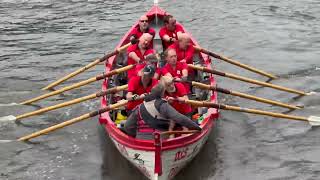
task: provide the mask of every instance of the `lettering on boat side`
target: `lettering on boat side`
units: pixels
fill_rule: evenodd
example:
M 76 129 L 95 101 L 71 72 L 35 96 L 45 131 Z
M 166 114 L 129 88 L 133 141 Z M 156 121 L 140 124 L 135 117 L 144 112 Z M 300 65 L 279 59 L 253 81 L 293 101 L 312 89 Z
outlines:
M 150 179 L 151 177 L 151 176 L 146 167 L 142 165 L 139 165 L 137 166 L 144 175 Z
M 198 143 L 193 149 L 193 151 L 187 156 L 189 157 L 194 154 L 197 153 L 198 149 L 199 151 Z
M 139 159 L 140 155 L 139 153 L 135 153 L 134 156 L 133 160 L 135 161 L 139 161 L 137 162 L 141 165 L 144 165 L 144 160 L 140 158 Z
M 124 145 L 117 143 L 118 148 L 120 152 L 121 153 L 126 156 L 128 157 L 129 155 Z
M 174 166 L 176 167 L 172 167 L 170 170 L 168 177 L 168 179 L 171 179 L 179 172 L 180 168 L 179 166 Z
M 186 157 L 187 155 L 188 147 L 184 148 L 186 149 L 181 150 L 176 153 L 174 161 L 177 161 L 182 159 Z

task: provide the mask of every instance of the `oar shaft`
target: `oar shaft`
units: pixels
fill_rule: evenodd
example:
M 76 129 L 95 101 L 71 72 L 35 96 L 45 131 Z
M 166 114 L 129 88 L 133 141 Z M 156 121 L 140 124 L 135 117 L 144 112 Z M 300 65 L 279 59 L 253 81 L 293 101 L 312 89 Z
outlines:
M 90 113 L 88 113 L 78 117 L 50 127 L 37 132 L 31 134 L 20 138 L 19 137 L 18 141 L 25 141 L 39 136 L 62 128 L 66 126 L 68 126 L 74 124 L 74 123 L 82 121 L 91 117 L 93 117 L 108 111 L 125 105 L 129 101 L 125 100 L 109 106 L 105 108 L 99 109 L 98 111 L 94 111 Z
M 79 98 L 66 102 L 55 105 L 45 108 L 40 109 L 32 112 L 27 113 L 17 116 L 17 119 L 15 120 L 20 120 L 24 118 L 25 118 L 46 112 L 50 111 L 67 106 L 75 104 L 92 99 L 97 97 L 95 92 L 94 94 L 93 94 Z
M 91 68 L 100 63 L 121 52 L 128 48 L 131 44 L 132 43 L 129 43 L 125 45 L 108 54 L 107 54 L 101 58 L 97 59 L 85 66 L 79 69 L 56 81 L 43 88 L 42 90 L 47 90 L 52 88 L 73 77 Z
M 91 78 L 87 80 L 82 81 L 78 83 L 74 84 L 70 86 L 65 87 L 61 89 L 54 91 L 51 92 L 37 97 L 23 102 L 19 104 L 23 105 L 32 103 L 42 99 L 56 95 L 64 92 L 70 90 L 86 85 L 93 82 L 97 81 L 97 79 L 98 78 L 94 77 L 92 78 Z
M 56 95 L 66 91 L 74 89 L 91 83 L 97 81 L 111 76 L 128 70 L 134 67 L 134 65 L 130 65 L 117 69 L 113 70 L 105 74 L 102 74 L 92 78 L 80 82 L 63 88 L 37 97 L 23 102 L 19 104 L 25 105 L 23 104 L 29 104 L 42 99 Z
M 193 81 L 192 80 L 192 85 L 200 88 L 205 89 L 211 90 L 219 92 L 226 94 L 228 94 L 244 98 L 253 100 L 264 103 L 275 105 L 282 107 L 288 108 L 291 109 L 302 109 L 298 107 L 293 105 L 287 104 L 280 102 L 267 99 L 251 95 L 235 91 L 233 91 L 215 86 L 213 86 L 197 82 Z
M 239 92 L 233 91 L 232 90 L 230 94 L 240 97 L 249 99 L 264 103 L 270 104 L 278 106 L 287 108 L 292 109 L 302 109 L 298 107 L 293 105 L 287 104 L 280 102 L 267 99 L 255 96 L 254 96 L 247 94 Z
M 90 118 L 90 113 L 88 113 L 73 119 L 67 121 L 50 127 L 37 132 L 31 134 L 20 138 L 19 137 L 18 141 L 25 141 L 30 139 L 33 138 L 40 136 L 40 135 L 48 133 L 55 130 L 60 129 L 66 126 L 68 126 L 77 122 Z
M 282 86 L 276 85 L 269 83 L 264 82 L 255 80 L 253 79 L 243 77 L 228 73 L 225 73 L 227 77 L 238 80 L 251 83 L 254 84 L 260 85 L 276 89 L 283 91 L 284 91 L 297 94 L 302 95 L 308 95 L 305 92 L 296 90 L 295 89 L 287 88 Z
M 184 100 L 184 102 L 194 106 L 205 107 L 209 107 L 218 109 L 229 110 L 233 111 L 244 112 L 253 114 L 257 114 L 270 116 L 274 117 L 290 119 L 294 120 L 307 121 L 309 120 L 306 117 L 289 115 L 284 114 L 280 113 L 276 113 L 272 112 L 259 110 L 255 109 L 244 108 L 235 106 L 231 106 L 222 104 L 218 104 L 210 102 L 202 101 L 188 100 Z
M 286 115 L 288 114 L 277 113 L 266 111 L 259 110 L 255 109 L 243 108 L 234 106 L 224 105 L 220 105 L 221 107 L 221 109 L 234 111 L 243 112 L 254 114 L 257 114 L 270 116 L 280 118 L 284 118 L 288 119 L 304 121 L 308 121 L 308 119 L 304 117 L 300 116 Z
M 45 108 L 40 109 L 35 111 L 23 114 L 16 117 L 16 120 L 20 120 L 24 118 L 25 118 L 46 112 L 54 110 L 60 108 L 75 104 L 79 103 L 92 99 L 99 97 L 104 96 L 108 94 L 114 93 L 127 89 L 128 85 L 121 85 L 123 86 L 119 86 L 108 89 L 105 91 L 103 91 L 89 95 L 79 98 L 69 101 L 55 105 Z
M 54 82 L 43 88 L 41 89 L 43 90 L 47 90 L 52 88 L 73 77 L 96 65 L 99 63 L 100 63 L 100 59 L 96 59 L 96 60 L 81 68 L 60 79 Z
M 268 77 L 272 79 L 276 79 L 277 77 L 271 74 L 266 72 L 244 64 L 234 60 L 218 54 L 196 46 L 194 46 L 195 49 L 211 56 L 218 59 L 225 61 L 229 63 L 243 68 L 261 75 Z
M 255 80 L 253 79 L 247 78 L 229 73 L 225 73 L 220 71 L 215 70 L 204 67 L 196 66 L 189 64 L 188 65 L 188 66 L 194 69 L 210 73 L 215 74 L 221 76 L 227 77 L 229 78 L 238 80 L 250 83 L 264 86 L 276 89 L 283 91 L 284 91 L 301 95 L 307 95 L 307 93 L 293 89 L 284 87 L 282 86 L 276 85 L 269 83 L 264 82 Z

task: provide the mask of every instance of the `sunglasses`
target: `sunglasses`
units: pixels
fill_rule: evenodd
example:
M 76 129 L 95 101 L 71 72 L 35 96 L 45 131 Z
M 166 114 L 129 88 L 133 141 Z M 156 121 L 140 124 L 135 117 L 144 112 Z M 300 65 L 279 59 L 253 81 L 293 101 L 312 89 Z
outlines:
M 140 22 L 146 22 L 147 24 L 148 20 L 140 20 Z

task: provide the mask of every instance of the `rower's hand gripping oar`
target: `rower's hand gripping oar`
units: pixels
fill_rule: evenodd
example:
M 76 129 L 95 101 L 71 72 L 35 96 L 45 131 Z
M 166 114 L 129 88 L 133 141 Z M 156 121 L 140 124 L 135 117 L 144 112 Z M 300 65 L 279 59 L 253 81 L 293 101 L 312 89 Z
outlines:
M 276 113 L 272 112 L 259 110 L 255 109 L 244 108 L 235 106 L 226 105 L 222 104 L 218 104 L 210 102 L 202 101 L 186 100 L 182 101 L 182 102 L 195 106 L 202 107 L 206 107 L 219 109 L 235 111 L 248 113 L 262 115 L 270 116 L 275 117 L 288 119 L 292 120 L 307 121 L 312 126 L 320 126 L 320 117 L 316 116 L 312 116 L 306 117 L 290 115 L 280 113 Z
M 193 85 L 191 86 L 195 86 L 202 89 L 212 90 L 215 91 L 240 97 L 253 100 L 260 102 L 274 105 L 291 109 L 301 109 L 301 107 L 296 106 L 288 104 L 263 98 L 247 94 L 235 91 L 233 91 L 215 86 L 205 84 L 193 81 L 191 82 L 187 82 Z
M 123 106 L 127 104 L 128 101 L 126 100 L 122 100 L 118 102 L 118 103 L 110 105 L 104 108 L 99 109 L 99 110 L 88 113 L 72 119 L 56 125 L 50 127 L 36 132 L 22 137 L 16 140 L 0 140 L 0 143 L 10 142 L 17 141 L 26 141 L 30 139 L 35 138 L 42 135 L 62 128 L 73 124 L 98 115 L 106 112 Z
M 80 87 L 96 81 L 104 79 L 111 76 L 128 70 L 133 68 L 135 65 L 132 64 L 118 69 L 113 70 L 107 73 L 102 74 L 95 77 L 90 78 L 90 79 L 79 82 L 70 86 L 67 86 L 61 89 L 54 91 L 51 92 L 37 97 L 23 102 L 19 104 L 25 105 L 23 104 L 29 104 L 42 99 L 56 95 L 66 91 Z
M 218 59 L 225 61 L 229 63 L 243 68 L 261 75 L 268 77 L 272 79 L 277 79 L 277 77 L 271 74 L 255 68 L 248 65 L 243 64 L 239 62 L 223 56 L 208 50 L 202 48 L 197 46 L 194 46 L 194 49 L 201 52 Z
M 188 64 L 188 67 L 205 72 L 212 73 L 210 74 L 215 74 L 221 76 L 227 77 L 229 78 L 238 80 L 246 82 L 263 86 L 268 87 L 279 90 L 297 94 L 300 95 L 309 95 L 314 94 L 314 92 L 310 92 L 308 93 L 301 91 L 277 85 L 256 80 L 240 76 L 229 73 L 227 73 L 211 69 L 205 67 Z
M 51 111 L 56 109 L 61 108 L 75 104 L 92 99 L 104 96 L 108 94 L 112 94 L 126 89 L 128 88 L 128 85 L 121 85 L 123 86 L 119 86 L 108 89 L 105 91 L 103 91 L 79 98 L 69 101 L 41 109 L 27 113 L 17 116 L 10 115 L 8 116 L 0 117 L 0 122 L 4 122 L 17 120 L 21 120 L 28 117 L 44 113 L 45 112 Z
M 43 88 L 42 89 L 42 90 L 46 90 L 51 89 L 56 86 L 69 79 L 89 69 L 102 62 L 119 53 L 124 51 L 125 50 L 131 45 L 136 43 L 138 41 L 133 41 L 121 47 L 116 49 L 116 50 L 112 52 L 107 54 L 101 58 L 97 59 L 85 66 L 79 69 L 56 81 Z

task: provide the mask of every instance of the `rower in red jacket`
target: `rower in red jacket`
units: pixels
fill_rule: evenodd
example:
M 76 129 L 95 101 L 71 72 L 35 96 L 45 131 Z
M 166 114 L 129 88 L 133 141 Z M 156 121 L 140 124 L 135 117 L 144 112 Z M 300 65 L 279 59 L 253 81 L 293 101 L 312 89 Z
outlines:
M 164 50 L 165 50 L 179 38 L 180 33 L 184 33 L 184 31 L 181 25 L 176 24 L 176 20 L 172 15 L 168 15 L 164 17 L 164 27 L 161 28 L 159 32 L 159 35 L 162 41 L 163 49 Z
M 142 76 L 136 76 L 130 79 L 128 85 L 128 92 L 126 96 L 127 99 L 133 101 L 129 101 L 127 105 L 127 108 L 128 116 L 134 108 L 143 102 L 143 98 L 144 98 L 146 94 L 150 93 L 152 88 L 158 83 L 158 80 L 153 78 L 155 72 L 155 68 L 151 65 L 146 65 L 142 71 Z
M 169 48 L 164 52 L 164 56 L 167 63 L 166 64 L 162 69 L 161 71 L 161 75 L 164 76 L 168 76 L 172 77 L 177 80 L 187 80 L 188 74 L 188 67 L 186 63 L 184 62 L 178 62 L 176 53 L 174 49 Z M 188 94 L 190 91 L 190 87 L 188 83 L 183 83 L 183 84 L 185 87 Z
M 188 64 L 193 64 L 193 57 L 195 52 L 193 47 L 193 43 L 192 43 L 189 35 L 185 33 L 181 33 L 179 36 L 179 40 L 174 43 L 168 47 L 175 50 L 177 55 L 177 61 L 182 62 L 184 62 Z
M 147 56 L 155 53 L 155 51 L 149 47 L 150 44 L 152 40 L 153 36 L 148 33 L 144 33 L 140 38 L 138 43 L 130 46 L 127 51 L 128 53 L 128 65 L 140 63 L 145 63 L 146 59 Z M 137 73 L 136 67 L 132 69 L 128 70 L 128 79 L 133 78 L 131 77 L 137 76 L 138 71 Z

